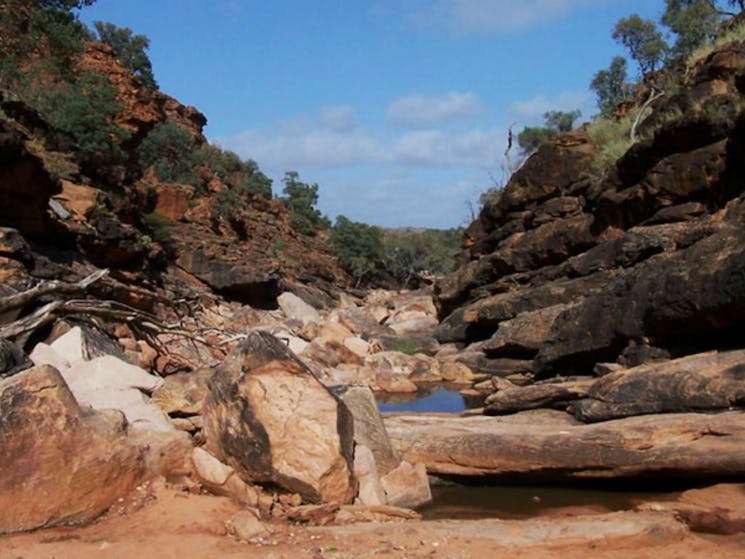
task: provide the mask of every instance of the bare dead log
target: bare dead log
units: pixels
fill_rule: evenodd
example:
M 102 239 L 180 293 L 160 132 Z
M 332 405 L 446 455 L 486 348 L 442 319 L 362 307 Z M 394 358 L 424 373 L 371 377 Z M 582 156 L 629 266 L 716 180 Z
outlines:
M 0 300 L 0 312 L 22 308 L 33 308 L 34 304 L 41 306 L 9 323 L 0 325 L 0 338 L 13 339 L 24 343 L 32 333 L 60 318 L 71 317 L 87 320 L 100 329 L 107 329 L 97 321 L 125 324 L 137 339 L 143 340 L 161 356 L 167 357 L 169 361 L 182 363 L 187 367 L 191 364 L 189 359 L 173 350 L 172 342 L 178 339 L 187 340 L 197 354 L 201 353 L 200 347 L 225 356 L 234 342 L 242 337 L 239 331 L 200 327 L 196 315 L 201 305 L 195 305 L 187 299 L 173 299 L 137 286 L 130 286 L 108 277 L 108 270 L 98 270 L 78 282 L 45 281 L 25 291 Z M 116 300 L 108 299 L 104 295 L 122 296 L 125 292 L 154 302 L 170 313 L 170 319 L 164 319 L 152 313 Z M 70 295 L 87 295 L 87 298 L 66 299 Z
M 109 269 L 103 269 L 92 273 L 77 283 L 72 283 L 55 280 L 51 281 L 42 282 L 31 288 L 22 292 L 0 299 L 0 313 L 20 308 L 45 295 L 70 294 L 78 294 L 83 293 L 94 283 L 105 277 L 109 273 Z
M 639 110 L 632 125 L 630 132 L 630 142 L 635 143 L 637 139 L 636 131 L 638 126 L 645 111 L 654 101 L 663 96 L 665 92 L 658 90 L 653 86 L 650 91 L 650 95 L 648 98 Z

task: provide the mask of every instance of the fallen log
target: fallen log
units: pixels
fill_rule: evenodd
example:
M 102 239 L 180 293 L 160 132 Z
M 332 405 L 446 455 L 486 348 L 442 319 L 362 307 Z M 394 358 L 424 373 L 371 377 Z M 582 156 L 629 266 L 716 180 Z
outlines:
M 42 282 L 31 288 L 22 292 L 0 299 L 0 314 L 10 310 L 18 309 L 27 305 L 35 300 L 47 295 L 59 295 L 84 293 L 90 285 L 98 281 L 109 273 L 109 269 L 102 269 L 93 273 L 76 283 L 72 283 L 55 280 Z

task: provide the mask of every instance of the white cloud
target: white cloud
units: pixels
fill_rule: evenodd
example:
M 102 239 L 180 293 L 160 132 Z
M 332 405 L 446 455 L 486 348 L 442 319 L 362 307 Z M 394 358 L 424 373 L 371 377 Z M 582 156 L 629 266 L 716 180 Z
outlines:
M 433 96 L 417 95 L 409 95 L 394 100 L 388 108 L 386 119 L 390 124 L 403 127 L 418 128 L 430 127 L 454 119 L 472 116 L 482 111 L 483 107 L 477 95 L 471 92 L 450 92 L 445 94 Z
M 234 137 L 219 139 L 219 143 L 244 157 L 256 160 L 261 167 L 277 171 L 302 167 L 335 168 L 359 165 L 408 165 L 424 167 L 491 166 L 496 164 L 504 149 L 506 135 L 502 129 L 474 129 L 457 132 L 438 130 L 424 130 L 412 131 L 396 136 L 377 135 L 359 130 L 341 132 L 324 129 L 311 129 L 289 133 L 251 130 Z
M 552 20 L 562 16 L 581 6 L 601 3 L 607 0 L 443 0 L 435 0 L 433 6 L 425 12 L 419 14 L 419 19 L 429 24 L 444 26 L 457 33 L 492 33 L 523 29 L 539 23 Z
M 356 126 L 356 117 L 354 109 L 350 106 L 346 105 L 339 105 L 337 106 L 331 106 L 322 108 L 319 113 L 321 125 L 325 128 L 333 131 L 342 132 L 352 131 Z
M 274 133 L 256 130 L 250 130 L 233 137 L 220 139 L 221 144 L 245 157 L 256 160 L 260 166 L 276 169 L 293 169 L 300 166 L 338 167 L 378 160 L 380 156 L 378 141 L 371 135 L 361 131 L 349 131 L 343 132 L 325 129 L 294 130 L 290 133 Z
M 438 130 L 415 131 L 404 134 L 394 141 L 391 152 L 393 162 L 419 165 L 431 167 L 446 166 L 480 166 L 487 167 L 495 164 L 503 151 L 506 136 L 502 130 L 494 129 L 485 130 L 473 129 L 468 131 L 455 133 Z
M 569 111 L 579 109 L 585 117 L 589 117 L 591 97 L 589 91 L 568 91 L 560 94 L 554 97 L 547 97 L 541 94 L 527 100 L 521 100 L 513 102 L 510 106 L 510 113 L 519 119 L 530 121 L 541 120 L 544 113 L 551 110 Z

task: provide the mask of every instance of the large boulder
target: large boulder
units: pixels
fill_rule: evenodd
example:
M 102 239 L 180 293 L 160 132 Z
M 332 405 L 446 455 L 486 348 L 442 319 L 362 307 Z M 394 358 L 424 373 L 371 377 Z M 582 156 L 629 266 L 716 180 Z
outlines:
M 111 411 L 103 412 L 81 409 L 59 373 L 50 366 L 39 366 L 0 382 L 0 443 L 3 458 L 0 464 L 0 533 L 19 531 L 64 524 L 79 524 L 91 521 L 133 490 L 144 474 L 144 450 L 129 442 L 125 436 L 124 419 L 120 413 Z
M 313 307 L 291 292 L 284 292 L 277 298 L 277 302 L 280 308 L 288 319 L 299 321 L 304 326 L 313 323 L 318 323 L 321 318 L 320 313 Z
M 302 363 L 293 356 L 281 341 L 265 332 L 253 332 L 234 350 L 216 370 L 209 382 L 210 391 L 203 406 L 204 429 L 208 450 L 220 460 L 231 467 L 247 482 L 274 484 L 288 491 L 299 493 L 308 502 L 351 502 L 356 492 L 353 470 L 353 419 L 344 404 L 326 389 Z
M 89 405 L 95 409 L 116 409 L 122 411 L 130 425 L 136 428 L 148 431 L 170 432 L 175 430 L 167 416 L 162 410 L 150 402 L 146 395 L 156 389 L 163 380 L 148 373 L 142 369 L 109 355 L 95 358 L 89 361 L 81 359 L 77 359 L 71 363 L 51 346 L 38 343 L 30 357 L 37 365 L 46 364 L 58 367 L 62 376 L 78 402 Z M 75 357 L 75 352 L 67 347 L 66 355 Z

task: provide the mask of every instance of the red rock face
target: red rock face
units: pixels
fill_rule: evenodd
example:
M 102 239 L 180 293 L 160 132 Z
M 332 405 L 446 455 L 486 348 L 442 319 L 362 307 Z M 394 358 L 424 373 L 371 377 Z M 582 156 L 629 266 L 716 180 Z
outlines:
M 173 221 L 177 221 L 183 217 L 188 213 L 191 201 L 194 195 L 194 188 L 190 185 L 186 185 L 157 183 L 154 188 L 157 199 L 155 208 L 155 212 Z
M 60 185 L 48 174 L 41 159 L 29 151 L 24 143 L 30 138 L 18 129 L 0 120 L 0 222 L 4 226 L 14 228 L 29 238 L 42 238 L 48 233 L 50 220 L 47 215 L 49 200 L 51 196 L 60 192 Z
M 206 117 L 195 108 L 182 105 L 176 100 L 159 91 L 152 91 L 144 87 L 140 81 L 114 57 L 111 47 L 102 43 L 90 42 L 80 62 L 80 68 L 107 76 L 118 91 L 118 99 L 124 106 L 115 124 L 125 129 L 136 138 L 141 138 L 158 123 L 166 121 L 172 122 L 182 127 L 195 137 L 203 141 L 202 129 L 207 123 Z

